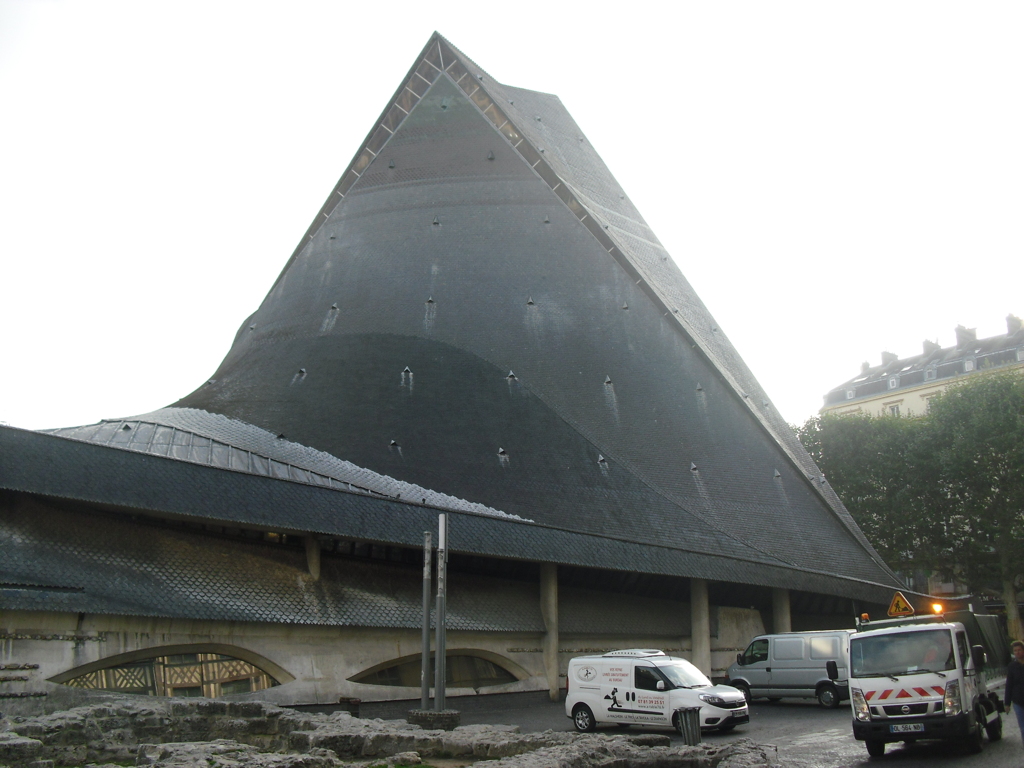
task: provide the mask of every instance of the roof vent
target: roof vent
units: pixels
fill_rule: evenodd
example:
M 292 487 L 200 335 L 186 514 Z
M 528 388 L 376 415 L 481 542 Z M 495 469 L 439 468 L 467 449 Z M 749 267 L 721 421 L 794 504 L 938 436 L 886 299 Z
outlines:
M 769 401 L 766 399 L 762 399 L 762 406 L 766 408 L 769 406 Z
M 391 159 L 388 166 L 390 169 L 394 169 L 395 167 L 395 161 L 392 159 Z
M 779 478 L 781 477 L 781 473 L 776 469 L 774 471 L 774 478 Z
M 402 373 L 412 373 L 411 369 L 407 366 L 403 369 Z
M 691 472 L 697 472 L 698 470 L 697 465 L 693 462 L 691 462 L 690 469 Z
M 442 110 L 446 110 L 449 106 L 450 100 L 448 97 L 444 97 L 441 102 L 440 107 Z
M 302 375 L 304 376 L 306 373 L 306 369 L 304 368 L 300 368 L 298 372 Z
M 508 455 L 506 451 L 501 447 L 500 446 L 497 455 L 501 457 L 504 457 Z
M 540 122 L 542 119 L 540 115 L 536 116 L 536 121 Z
M 207 382 L 207 384 L 211 384 L 215 383 L 216 380 L 214 379 L 209 379 Z
M 332 310 L 338 310 L 338 306 L 337 303 L 333 303 L 330 308 Z
M 396 440 L 392 439 L 389 444 L 389 447 L 400 447 L 398 442 Z
M 546 224 L 550 224 L 550 219 L 548 215 L 545 215 L 544 222 Z
M 249 328 L 250 332 L 251 331 L 255 330 L 256 326 L 254 325 L 250 325 Z
M 629 303 L 624 303 L 622 307 L 623 310 L 627 310 L 629 309 L 628 304 Z
M 439 226 L 440 224 L 439 219 L 436 215 L 431 223 L 435 226 Z
M 700 392 L 704 390 L 703 386 L 699 383 L 698 383 L 696 389 L 696 391 Z
M 487 158 L 488 160 L 493 161 L 495 158 L 493 151 L 488 151 Z
M 604 382 L 605 385 L 612 385 L 612 381 L 610 377 L 611 376 L 606 376 L 606 378 Z
M 607 464 L 607 461 L 603 455 L 599 454 L 598 459 L 598 463 L 601 464 Z
M 329 239 L 332 240 L 336 239 L 336 237 L 334 234 L 330 234 L 332 235 L 329 235 Z
M 280 433 L 277 435 L 277 439 L 282 440 L 286 439 L 285 438 L 285 434 L 284 433 Z
M 436 302 L 431 298 L 433 297 L 428 297 L 427 301 L 425 302 L 428 304 L 433 304 Z
M 122 430 L 126 431 L 130 431 L 131 430 L 131 426 L 127 423 L 122 426 Z
M 517 378 L 513 371 L 512 372 L 511 369 L 506 377 L 507 380 L 517 380 Z
M 526 303 L 528 305 L 533 306 L 535 303 L 532 298 L 532 296 L 530 297 L 528 297 L 528 299 Z

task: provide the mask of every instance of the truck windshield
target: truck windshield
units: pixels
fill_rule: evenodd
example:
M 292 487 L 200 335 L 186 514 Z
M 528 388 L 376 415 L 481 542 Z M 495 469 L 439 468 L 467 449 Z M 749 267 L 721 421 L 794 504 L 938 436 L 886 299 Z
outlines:
M 852 637 L 850 648 L 853 677 L 898 676 L 955 669 L 952 639 L 949 631 L 945 629 L 896 633 L 877 636 Z
M 695 667 L 689 664 L 673 664 L 660 666 L 658 668 L 666 677 L 673 687 L 680 688 L 709 687 L 712 682 Z

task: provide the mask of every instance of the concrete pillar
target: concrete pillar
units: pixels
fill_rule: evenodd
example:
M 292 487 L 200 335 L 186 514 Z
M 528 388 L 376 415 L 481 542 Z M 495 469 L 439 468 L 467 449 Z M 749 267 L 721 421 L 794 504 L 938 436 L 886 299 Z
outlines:
M 314 580 L 318 580 L 320 576 L 321 552 L 320 544 L 314 535 L 307 535 L 304 540 L 308 572 Z
M 551 701 L 559 701 L 559 659 L 558 648 L 559 644 L 558 623 L 558 593 L 557 566 L 552 563 L 541 563 L 540 568 L 540 604 L 545 633 L 542 646 L 544 667 Z
M 711 673 L 711 642 L 710 609 L 708 597 L 707 582 L 702 579 L 690 579 L 691 627 L 691 662 L 702 672 L 710 677 Z
M 792 631 L 791 613 L 790 606 L 790 598 L 788 590 L 779 588 L 774 588 L 772 592 L 773 598 L 773 633 L 780 633 Z

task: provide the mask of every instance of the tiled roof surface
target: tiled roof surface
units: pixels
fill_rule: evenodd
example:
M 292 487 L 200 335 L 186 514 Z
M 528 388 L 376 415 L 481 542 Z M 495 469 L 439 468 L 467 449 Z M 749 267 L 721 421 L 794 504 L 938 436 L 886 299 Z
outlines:
M 170 407 L 127 419 L 107 420 L 91 425 L 57 429 L 48 432 L 67 438 L 103 444 L 221 468 L 324 486 L 420 502 L 441 508 L 501 516 L 505 513 L 373 472 L 254 426 L 222 415 L 194 409 Z
M 6 515 L 23 493 L 51 499 L 56 503 L 71 503 L 146 515 L 290 533 L 307 532 L 340 539 L 385 543 L 417 548 L 422 545 L 424 531 L 436 531 L 438 510 L 429 506 L 222 469 L 40 433 L 0 426 L 0 491 L 0 505 Z M 777 560 L 759 562 L 681 547 L 635 543 L 613 535 L 589 535 L 509 518 L 451 512 L 450 545 L 453 552 L 630 572 L 701 578 L 770 587 L 783 587 L 887 603 L 892 587 L 817 570 L 794 569 Z M 0 574 L 8 584 L 16 573 Z

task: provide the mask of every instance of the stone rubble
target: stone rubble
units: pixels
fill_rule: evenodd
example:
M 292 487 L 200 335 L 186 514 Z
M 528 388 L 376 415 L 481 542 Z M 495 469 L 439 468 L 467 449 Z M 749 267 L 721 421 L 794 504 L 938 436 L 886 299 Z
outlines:
M 256 702 L 240 702 L 172 700 L 165 703 L 148 699 L 144 704 L 128 701 L 89 705 L 35 717 L 14 717 L 0 723 L 0 768 L 26 768 L 155 766 L 171 768 L 372 768 L 456 760 L 480 768 L 768 768 L 778 766 L 776 749 L 742 740 L 723 746 L 672 746 L 668 735 L 647 733 L 606 735 L 548 731 L 523 735 L 516 726 L 470 725 L 450 730 L 426 730 L 402 721 L 360 719 L 342 711 L 329 715 L 305 713 Z

